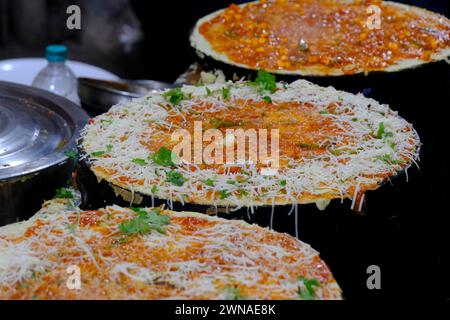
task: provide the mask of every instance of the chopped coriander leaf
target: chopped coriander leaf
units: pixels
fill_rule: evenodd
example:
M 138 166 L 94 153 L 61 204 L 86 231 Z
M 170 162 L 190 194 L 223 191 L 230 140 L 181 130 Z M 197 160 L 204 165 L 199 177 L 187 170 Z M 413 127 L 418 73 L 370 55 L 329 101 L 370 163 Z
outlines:
M 383 135 L 385 128 L 384 122 L 380 122 L 379 125 L 378 130 L 376 136 L 377 139 L 381 139 Z
M 321 286 L 319 281 L 315 278 L 309 279 L 303 278 L 305 277 L 301 277 L 298 279 L 302 282 L 302 286 L 300 286 L 298 291 L 299 297 L 300 299 L 305 300 L 314 300 L 316 296 L 315 295 L 315 288 L 313 287 L 319 287 Z
M 287 185 L 287 181 L 285 180 L 280 180 L 279 183 L 281 186 L 286 186 Z
M 328 149 L 329 152 L 335 156 L 339 156 L 345 154 L 357 154 L 357 150 L 356 150 L 349 148 L 342 147 L 338 149 Z M 359 151 L 362 151 L 360 150 L 362 149 L 358 148 Z
M 130 207 L 130 209 L 139 214 L 141 214 L 146 215 L 147 213 L 143 208 L 135 207 Z
M 156 193 L 158 189 L 156 185 L 154 186 L 152 186 L 151 190 L 150 190 L 152 194 L 155 194 Z
M 390 165 L 394 165 L 401 164 L 402 162 L 398 160 L 393 159 L 391 155 L 389 154 L 385 154 L 383 155 L 379 155 L 374 157 L 374 159 L 382 161 Z
M 215 181 L 211 179 L 207 179 L 203 182 L 208 186 L 213 187 L 215 185 Z
M 224 100 L 225 100 L 229 99 L 230 95 L 230 88 L 228 87 L 223 87 L 222 90 L 222 95 Z
M 173 170 L 171 171 L 166 172 L 167 181 L 177 186 L 181 186 L 184 184 L 185 180 L 185 179 L 181 173 L 180 172 L 174 171 Z
M 272 100 L 270 96 L 265 96 L 264 95 L 263 100 L 268 103 L 272 103 Z
M 252 84 L 258 86 L 258 91 L 261 95 L 262 94 L 267 91 L 273 94 L 276 90 L 276 83 L 275 76 L 263 70 L 259 70 L 256 78 Z
M 161 147 L 154 155 L 151 155 L 151 159 L 157 164 L 166 167 L 174 166 L 175 164 L 172 159 L 175 159 L 175 155 L 173 154 L 171 150 L 165 147 Z
M 65 188 L 60 188 L 58 189 L 57 189 L 55 194 L 55 198 L 60 198 L 71 199 L 73 198 L 73 194 L 72 193 L 69 189 Z
M 92 156 L 97 157 L 104 155 L 106 152 L 104 151 L 99 151 L 91 153 Z
M 240 189 L 237 191 L 239 196 L 241 197 L 244 196 L 248 196 L 248 191 L 243 189 Z
M 302 148 L 314 149 L 318 149 L 321 147 L 317 144 L 311 143 L 313 144 L 305 143 L 297 143 L 298 146 Z
M 154 230 L 159 232 L 165 235 L 165 226 L 169 224 L 170 220 L 169 216 L 160 214 L 157 210 L 153 210 L 149 212 L 143 209 L 139 208 L 130 208 L 134 211 L 138 213 L 138 216 L 132 219 L 127 221 L 123 221 L 119 226 L 119 231 L 126 235 L 146 234 Z
M 134 235 L 140 233 L 140 234 L 144 234 L 148 233 L 152 230 L 145 219 L 143 219 L 139 216 L 135 218 L 130 220 L 121 222 L 119 226 L 119 230 L 124 234 L 129 235 Z
M 106 147 L 106 151 L 109 152 L 111 152 L 113 148 L 113 146 L 111 145 L 107 145 Z
M 355 117 L 350 120 L 354 122 L 358 121 L 358 118 Z
M 221 190 L 220 193 L 220 197 L 221 199 L 225 199 L 229 197 L 230 195 L 231 197 L 231 193 L 226 190 Z
M 213 94 L 213 90 L 212 92 L 208 87 L 205 87 L 206 91 L 206 95 L 209 96 L 211 96 Z
M 77 151 L 72 149 L 73 150 L 68 150 L 64 151 L 64 154 L 69 158 L 73 160 L 76 160 L 78 156 L 78 155 Z
M 233 180 L 227 180 L 227 184 L 234 185 L 236 185 L 238 182 L 239 181 Z
M 180 103 L 184 98 L 184 95 L 180 87 L 176 87 L 176 88 L 171 89 L 163 93 L 162 95 L 166 101 L 168 101 L 173 104 L 176 105 Z
M 244 298 L 241 293 L 239 288 L 238 287 L 230 286 L 226 286 L 223 290 L 225 291 L 225 295 L 226 295 L 225 299 L 228 300 L 241 300 Z
M 101 123 L 112 124 L 112 120 L 101 119 L 100 121 Z
M 143 159 L 139 158 L 136 158 L 132 159 L 132 162 L 136 164 L 144 166 L 145 165 L 147 165 L 147 162 Z
M 319 114 L 327 114 L 329 113 L 325 110 L 321 110 L 320 112 L 319 110 Z
M 242 123 L 240 122 L 236 122 L 225 120 L 221 120 L 214 118 L 210 120 L 210 122 L 213 128 L 217 129 L 221 127 L 229 127 L 238 126 Z

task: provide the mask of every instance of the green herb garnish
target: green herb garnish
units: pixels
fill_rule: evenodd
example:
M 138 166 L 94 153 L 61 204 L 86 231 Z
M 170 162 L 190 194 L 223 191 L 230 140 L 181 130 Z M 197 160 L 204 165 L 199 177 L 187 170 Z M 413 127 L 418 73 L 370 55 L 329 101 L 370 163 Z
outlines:
M 61 188 L 57 189 L 55 194 L 55 198 L 59 198 L 72 199 L 73 197 L 73 195 L 70 189 L 64 188 Z
M 136 164 L 144 166 L 145 165 L 147 165 L 147 161 L 143 160 L 145 159 L 138 158 L 134 158 L 133 160 L 132 158 L 132 162 Z
M 213 128 L 217 129 L 221 127 L 228 127 L 237 126 L 241 124 L 241 122 L 236 122 L 225 120 L 221 120 L 213 118 L 213 119 L 210 120 L 210 122 Z
M 380 122 L 379 125 L 378 130 L 376 136 L 377 139 L 381 139 L 383 135 L 385 128 L 384 122 Z
M 166 101 L 168 101 L 173 104 L 176 105 L 180 103 L 184 98 L 184 95 L 180 87 L 176 87 L 176 88 L 171 89 L 163 93 L 162 95 Z
M 91 156 L 97 157 L 101 156 L 107 153 L 104 151 L 97 151 L 90 154 L 93 155 Z
M 239 196 L 240 197 L 244 196 L 248 196 L 248 191 L 243 189 L 239 189 L 237 192 Z
M 398 160 L 393 159 L 391 155 L 389 154 L 385 154 L 383 155 L 379 155 L 374 157 L 374 159 L 382 161 L 390 165 L 394 165 L 401 164 L 402 162 Z
M 259 70 L 256 79 L 250 83 L 258 87 L 258 93 L 263 94 L 264 92 L 268 92 L 273 93 L 276 91 L 276 83 L 275 76 L 263 70 Z
M 109 152 L 111 152 L 113 148 L 113 146 L 111 145 L 107 145 L 106 147 L 106 151 Z
M 280 180 L 279 183 L 281 186 L 286 186 L 287 185 L 287 181 L 285 180 Z
M 165 215 L 161 215 L 157 210 L 153 210 L 149 212 L 143 209 L 139 208 L 130 208 L 138 214 L 137 217 L 127 221 L 123 221 L 119 226 L 119 231 L 125 235 L 130 236 L 140 234 L 145 234 L 150 233 L 152 229 L 160 233 L 165 234 L 165 226 L 169 224 L 170 220 L 169 216 Z
M 321 287 L 320 283 L 317 279 L 313 278 L 311 279 L 307 279 L 303 277 L 298 278 L 302 283 L 303 285 L 299 287 L 298 293 L 301 300 L 314 300 L 315 298 L 315 288 L 313 287 Z
M 167 181 L 177 186 L 181 186 L 184 184 L 185 180 L 185 179 L 181 173 L 180 172 L 174 171 L 173 170 L 171 171 L 166 172 Z
M 269 103 L 272 103 L 272 100 L 270 96 L 265 96 L 262 98 L 265 102 Z
M 207 179 L 203 182 L 208 186 L 213 187 L 215 185 L 215 181 L 211 179 Z
M 78 155 L 77 151 L 72 149 L 73 150 L 68 150 L 64 151 L 64 154 L 69 158 L 73 160 L 77 160 Z
M 164 167 L 168 167 L 176 165 L 175 164 L 172 159 L 175 159 L 175 155 L 173 154 L 171 150 L 165 147 L 161 147 L 155 154 L 151 156 L 151 158 L 155 163 Z
M 224 100 L 225 100 L 229 99 L 230 95 L 230 88 L 228 87 L 223 87 L 222 90 L 222 95 Z
M 222 289 L 226 292 L 226 295 L 225 299 L 228 300 L 243 300 L 244 297 L 243 296 L 240 291 L 239 287 L 229 286 L 227 286 Z
M 302 148 L 314 149 L 318 149 L 321 147 L 317 144 L 311 143 L 313 144 L 305 143 L 297 143 L 298 146 Z
M 230 195 L 231 197 L 231 193 L 229 191 L 225 190 L 221 190 L 220 193 L 220 197 L 221 199 L 225 199 L 229 197 Z

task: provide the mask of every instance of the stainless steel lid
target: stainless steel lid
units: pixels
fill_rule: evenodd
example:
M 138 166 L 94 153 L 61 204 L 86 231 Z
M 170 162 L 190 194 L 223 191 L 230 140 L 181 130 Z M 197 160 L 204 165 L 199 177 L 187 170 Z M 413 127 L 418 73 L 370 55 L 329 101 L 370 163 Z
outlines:
M 34 173 L 67 160 L 65 152 L 75 148 L 80 129 L 88 122 L 88 114 L 75 104 L 64 98 L 43 90 L 31 87 L 0 81 L 0 180 L 15 178 Z

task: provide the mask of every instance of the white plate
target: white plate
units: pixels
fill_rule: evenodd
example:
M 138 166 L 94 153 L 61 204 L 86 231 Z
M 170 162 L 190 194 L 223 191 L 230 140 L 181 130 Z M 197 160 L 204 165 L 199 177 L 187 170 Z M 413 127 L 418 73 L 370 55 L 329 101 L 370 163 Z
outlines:
M 32 82 L 37 73 L 45 67 L 47 63 L 46 59 L 42 58 L 22 58 L 18 59 L 0 60 L 0 80 L 13 82 L 26 85 L 31 85 Z M 77 77 L 87 77 L 106 80 L 119 80 L 118 76 L 108 71 L 95 66 L 80 62 L 68 60 L 67 63 Z

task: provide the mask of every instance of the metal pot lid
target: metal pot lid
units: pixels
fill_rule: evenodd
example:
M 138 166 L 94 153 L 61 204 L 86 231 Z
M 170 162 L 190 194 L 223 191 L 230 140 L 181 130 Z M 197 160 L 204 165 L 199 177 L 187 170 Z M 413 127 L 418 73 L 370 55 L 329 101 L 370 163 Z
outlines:
M 89 117 L 85 111 L 67 99 L 46 91 L 31 87 L 7 82 L 0 81 L 0 181 L 3 180 L 25 176 L 69 160 L 65 152 L 76 148 L 76 140 L 79 136 L 79 131 L 87 122 Z

